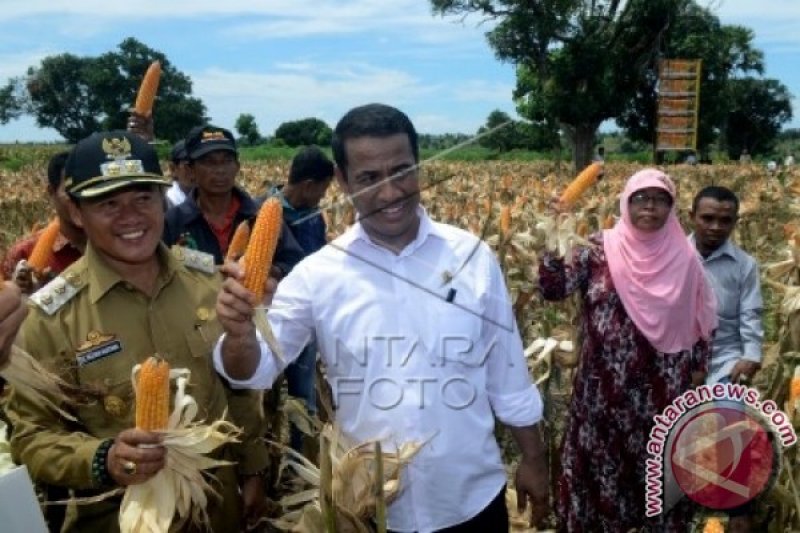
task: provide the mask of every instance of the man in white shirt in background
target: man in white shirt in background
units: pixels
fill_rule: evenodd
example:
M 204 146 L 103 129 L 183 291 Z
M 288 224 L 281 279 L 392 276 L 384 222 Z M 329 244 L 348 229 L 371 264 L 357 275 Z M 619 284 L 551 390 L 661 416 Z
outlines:
M 690 215 L 695 231 L 689 238 L 696 247 L 717 299 L 719 325 L 714 336 L 711 359 L 706 383 L 748 383 L 760 366 L 762 355 L 763 332 L 762 317 L 763 306 L 758 268 L 755 259 L 729 240 L 738 218 L 739 200 L 731 190 L 721 186 L 709 186 L 698 192 L 694 199 Z M 730 510 L 730 531 L 736 533 L 751 531 L 752 501 L 743 506 Z
M 522 454 L 515 482 L 521 504 L 533 503 L 533 522 L 540 523 L 549 513 L 547 469 L 541 435 L 542 399 L 530 379 L 502 273 L 491 249 L 476 237 L 460 229 L 432 221 L 419 203 L 419 154 L 416 130 L 406 115 L 394 108 L 375 103 L 350 110 L 336 126 L 332 143 L 338 183 L 351 198 L 358 213 L 358 221 L 341 236 L 298 264 L 276 289 L 268 317 L 287 363 L 280 362 L 257 335 L 252 322 L 252 294 L 240 285 L 241 269 L 233 263 L 222 268 L 229 276 L 218 299 L 217 313 L 229 334 L 222 337 L 213 356 L 216 369 L 238 388 L 267 388 L 311 340 L 317 342 L 336 404 L 336 421 L 347 436 L 359 442 L 379 438 L 388 449 L 410 441 L 426 443 L 401 475 L 402 492 L 388 508 L 388 528 L 393 531 L 508 531 L 508 517 L 504 501 L 506 474 L 494 432 L 495 416 L 508 426 Z
M 189 160 L 184 140 L 179 140 L 172 148 L 170 155 L 169 168 L 169 174 L 173 180 L 171 187 L 166 192 L 166 198 L 168 203 L 168 207 L 173 207 L 183 203 L 194 184 L 191 176 L 187 169 Z

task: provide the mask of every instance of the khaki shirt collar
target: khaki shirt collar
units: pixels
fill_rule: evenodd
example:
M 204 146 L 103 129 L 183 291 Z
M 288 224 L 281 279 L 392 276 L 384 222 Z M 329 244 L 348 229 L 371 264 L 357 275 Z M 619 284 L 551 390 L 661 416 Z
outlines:
M 106 261 L 93 247 L 90 242 L 87 242 L 85 256 L 88 280 L 89 297 L 92 304 L 95 304 L 113 288 L 117 285 L 126 282 Z M 161 267 L 155 293 L 157 295 L 164 286 L 169 282 L 180 267 L 180 263 L 169 251 L 163 243 L 159 243 L 155 253 L 158 257 Z

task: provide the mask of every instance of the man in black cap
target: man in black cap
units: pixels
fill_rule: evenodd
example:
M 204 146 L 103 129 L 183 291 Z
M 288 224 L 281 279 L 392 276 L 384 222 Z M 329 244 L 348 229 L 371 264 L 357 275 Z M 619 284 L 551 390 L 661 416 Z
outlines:
M 168 207 L 173 207 L 182 203 L 190 192 L 193 186 L 193 182 L 187 170 L 188 164 L 188 158 L 186 152 L 184 140 L 179 140 L 173 147 L 170 154 L 170 160 L 168 164 L 169 173 L 173 180 L 172 186 L 166 191 L 166 196 Z
M 193 128 L 184 140 L 188 161 L 187 172 L 196 186 L 181 205 L 171 208 L 167 213 L 164 240 L 168 245 L 179 244 L 211 254 L 218 265 L 223 263 L 232 236 L 237 226 L 243 221 L 253 219 L 257 214 L 259 206 L 245 191 L 235 185 L 235 181 L 240 168 L 235 140 L 230 131 L 210 125 Z M 279 276 L 285 275 L 305 254 L 284 223 L 273 263 L 279 272 Z
M 244 524 L 243 510 L 251 518 L 263 504 L 263 483 L 258 474 L 267 466 L 267 451 L 263 442 L 264 423 L 260 396 L 232 391 L 210 366 L 211 349 L 223 329 L 213 311 L 220 280 L 210 255 L 178 248 L 169 251 L 160 241 L 164 222 L 164 191 L 170 181 L 162 176 L 155 150 L 140 138 L 122 130 L 91 135 L 76 145 L 67 161 L 65 180 L 71 218 L 87 233 L 86 254 L 31 297 L 32 309 L 19 334 L 23 349 L 75 387 L 86 400 L 77 406 L 63 406 L 74 418 L 68 421 L 39 397 L 22 390 L 11 391 L 6 410 L 12 425 L 11 444 L 14 460 L 25 464 L 36 482 L 74 490 L 77 497 L 91 497 L 115 488 L 142 483 L 164 468 L 166 458 L 160 434 L 134 429 L 135 398 L 130 376 L 133 367 L 155 353 L 175 367 L 192 371 L 187 392 L 196 399 L 199 410 L 196 420 L 214 421 L 227 415 L 243 430 L 239 444 L 221 447 L 213 456 L 235 463 L 211 471 L 219 483 L 214 485 L 220 497 L 210 495 L 207 509 L 213 531 L 241 531 Z M 117 531 L 120 500 L 114 497 L 97 503 L 69 506 L 62 531 Z

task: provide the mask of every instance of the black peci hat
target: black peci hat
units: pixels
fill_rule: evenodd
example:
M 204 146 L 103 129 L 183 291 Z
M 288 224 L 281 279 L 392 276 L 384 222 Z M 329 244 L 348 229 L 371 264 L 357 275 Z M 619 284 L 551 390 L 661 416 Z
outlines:
M 129 186 L 139 184 L 170 185 L 170 181 L 162 175 L 157 155 L 153 147 L 136 135 L 126 131 L 116 131 L 95 133 L 77 143 L 70 153 L 65 166 L 65 188 L 68 194 L 77 198 L 95 198 Z

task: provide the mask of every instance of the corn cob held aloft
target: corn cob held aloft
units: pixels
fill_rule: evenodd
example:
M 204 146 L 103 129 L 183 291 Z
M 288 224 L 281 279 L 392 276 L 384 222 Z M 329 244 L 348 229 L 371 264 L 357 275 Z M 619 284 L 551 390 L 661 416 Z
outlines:
M 153 61 L 148 68 L 139 88 L 134 108 L 137 113 L 147 116 L 151 114 L 159 83 L 161 74 L 161 66 L 160 61 Z
M 35 273 L 40 274 L 49 264 L 52 258 L 53 247 L 60 232 L 60 224 L 58 218 L 54 218 L 40 234 L 34 247 L 27 261 L 28 265 L 33 269 Z
M 603 164 L 600 162 L 594 162 L 585 168 L 568 186 L 562 194 L 560 198 L 560 203 L 566 207 L 570 206 L 596 182 L 603 169 Z
M 226 261 L 237 261 L 245 253 L 251 233 L 249 224 L 247 220 L 244 220 L 238 225 L 230 242 L 226 256 Z
M 170 390 L 169 379 L 170 365 L 164 360 L 156 356 L 150 356 L 141 366 L 138 376 L 136 390 L 136 428 L 148 431 L 153 431 L 167 429 L 169 416 Z
M 242 258 L 244 265 L 245 273 L 243 284 L 247 289 L 254 293 L 258 302 L 263 299 L 266 283 L 281 230 L 282 220 L 282 206 L 280 200 L 276 197 L 271 197 L 265 201 L 258 213 L 245 254 Z

